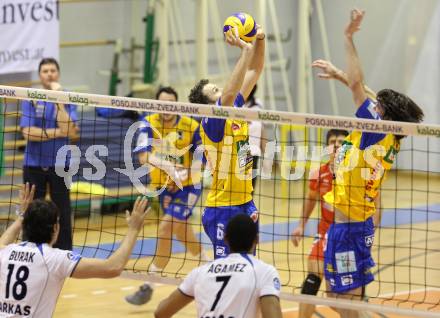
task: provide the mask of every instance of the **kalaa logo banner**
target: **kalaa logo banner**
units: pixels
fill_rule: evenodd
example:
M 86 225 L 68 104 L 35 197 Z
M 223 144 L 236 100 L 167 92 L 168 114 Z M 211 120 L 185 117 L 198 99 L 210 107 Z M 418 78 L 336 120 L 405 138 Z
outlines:
M 40 60 L 45 57 L 52 57 L 58 59 L 59 55 L 59 4 L 57 0 L 0 0 L 0 31 L 1 35 L 0 48 L 0 74 L 27 72 L 32 71 L 37 71 Z

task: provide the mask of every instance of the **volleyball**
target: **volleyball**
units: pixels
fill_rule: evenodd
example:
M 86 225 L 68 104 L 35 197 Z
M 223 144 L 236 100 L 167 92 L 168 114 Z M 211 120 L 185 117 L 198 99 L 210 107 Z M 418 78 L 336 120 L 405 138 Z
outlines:
M 223 32 L 225 33 L 237 26 L 239 36 L 243 41 L 250 42 L 254 40 L 256 36 L 257 31 L 256 24 L 254 18 L 250 15 L 246 13 L 235 13 L 227 18 L 224 23 Z

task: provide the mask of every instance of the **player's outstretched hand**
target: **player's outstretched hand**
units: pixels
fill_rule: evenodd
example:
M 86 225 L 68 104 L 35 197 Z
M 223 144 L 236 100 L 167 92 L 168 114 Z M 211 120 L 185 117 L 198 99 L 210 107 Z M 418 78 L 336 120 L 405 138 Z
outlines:
M 312 64 L 312 67 L 317 68 L 322 72 L 318 73 L 318 77 L 324 79 L 334 79 L 337 77 L 337 73 L 341 71 L 336 67 L 329 61 L 318 59 L 319 60 L 315 60 Z
M 256 39 L 259 40 L 264 40 L 266 36 L 264 31 L 262 27 L 260 26 L 262 25 L 257 24 L 256 27 L 257 32 L 256 33 Z
M 302 239 L 304 234 L 304 231 L 302 227 L 300 226 L 299 226 L 293 230 L 291 234 L 291 240 L 294 246 L 297 247 Z
M 350 15 L 350 21 L 345 30 L 345 35 L 347 36 L 351 36 L 355 33 L 360 30 L 360 26 L 362 22 L 365 12 L 357 9 L 352 9 Z
M 148 203 L 148 199 L 144 197 L 137 197 L 136 201 L 135 201 L 131 214 L 127 209 L 126 213 L 126 217 L 129 228 L 131 228 L 139 231 L 143 226 L 144 222 L 144 219 L 150 208 L 147 208 Z
M 26 183 L 22 185 L 20 191 L 19 190 L 20 208 L 20 213 L 25 213 L 29 205 L 33 200 L 35 192 L 35 185 L 30 185 L 27 181 Z
M 225 37 L 225 40 L 229 45 L 238 47 L 242 49 L 243 50 L 248 50 L 252 48 L 252 44 L 244 41 L 239 37 L 238 30 L 236 27 L 233 28 L 224 33 Z

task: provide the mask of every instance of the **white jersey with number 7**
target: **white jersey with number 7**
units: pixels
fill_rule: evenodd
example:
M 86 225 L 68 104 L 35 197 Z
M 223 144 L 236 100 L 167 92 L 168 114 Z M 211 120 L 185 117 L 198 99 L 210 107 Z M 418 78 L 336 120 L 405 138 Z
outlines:
M 53 313 L 58 297 L 66 277 L 69 277 L 78 263 L 81 257 L 70 252 L 50 247 L 48 244 L 36 244 L 28 242 L 23 242 L 19 244 L 12 244 L 0 250 L 0 317 L 51 317 Z
M 280 289 L 280 283 L 279 276 L 275 268 L 247 254 L 239 254 L 235 253 L 223 258 L 221 258 L 192 270 L 179 287 L 180 291 L 187 296 L 194 297 L 197 307 L 198 317 L 205 318 L 217 317 L 232 318 L 251 318 L 260 317 L 261 313 L 259 302 L 260 297 L 272 295 L 279 297 Z

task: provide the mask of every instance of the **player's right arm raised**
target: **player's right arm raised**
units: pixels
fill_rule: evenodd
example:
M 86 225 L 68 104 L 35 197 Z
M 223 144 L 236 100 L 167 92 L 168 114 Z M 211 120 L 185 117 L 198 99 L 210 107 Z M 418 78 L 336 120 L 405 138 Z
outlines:
M 249 66 L 248 70 L 246 72 L 242 86 L 240 92 L 243 96 L 246 101 L 252 90 L 256 84 L 264 68 L 265 56 L 265 34 L 261 26 L 258 25 L 256 39 L 252 49 L 253 51 L 252 57 Z
M 226 33 L 225 32 L 226 41 L 229 45 L 239 47 L 241 50 L 241 54 L 239 60 L 238 60 L 232 73 L 225 85 L 221 97 L 221 104 L 225 106 L 232 106 L 242 86 L 244 79 L 252 58 L 254 52 L 253 49 L 253 45 L 244 41 L 239 38 L 237 29 L 234 29 Z
M 363 18 L 366 12 L 355 9 L 351 11 L 350 21 L 344 32 L 345 37 L 344 42 L 345 49 L 347 61 L 347 69 L 348 85 L 352 92 L 353 97 L 354 101 L 357 106 L 361 106 L 364 101 L 366 100 L 367 96 L 364 89 L 364 78 L 360 62 L 353 40 L 354 33 L 360 30 L 360 26 Z
M 77 278 L 109 278 L 118 276 L 123 270 L 130 256 L 136 241 L 139 232 L 143 226 L 145 216 L 148 211 L 147 209 L 148 199 L 138 197 L 135 202 L 131 215 L 130 215 L 129 211 L 126 211 L 127 216 L 128 230 L 124 239 L 120 246 L 109 258 L 104 260 L 89 258 L 82 258 L 72 274 L 72 277 Z

